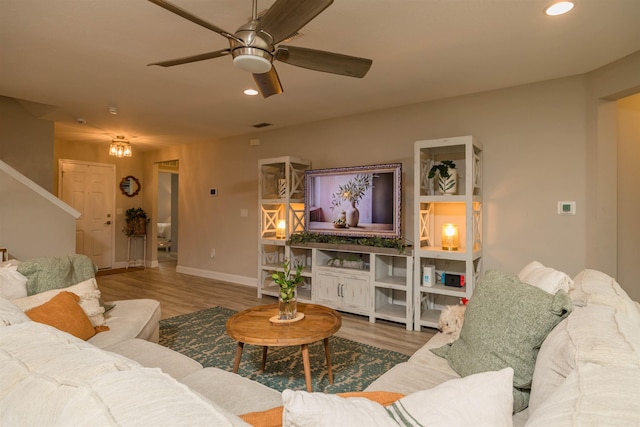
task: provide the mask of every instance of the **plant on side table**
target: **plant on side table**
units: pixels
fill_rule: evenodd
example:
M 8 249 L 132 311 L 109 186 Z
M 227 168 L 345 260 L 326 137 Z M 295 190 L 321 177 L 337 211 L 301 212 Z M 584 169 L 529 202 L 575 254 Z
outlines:
M 150 218 L 148 218 L 146 212 L 142 208 L 138 207 L 139 208 L 131 208 L 125 211 L 125 216 L 126 224 L 124 229 L 122 230 L 124 234 L 128 237 L 141 236 L 146 234 L 146 225 L 150 222 Z
M 303 270 L 303 265 L 298 265 L 294 273 L 292 273 L 290 261 L 286 258 L 283 264 L 283 271 L 274 273 L 272 274 L 272 278 L 276 284 L 278 284 L 280 289 L 279 294 L 279 311 L 278 316 L 279 320 L 292 320 L 296 318 L 297 314 L 297 302 L 295 294 L 295 289 L 297 285 L 303 281 L 301 274 Z

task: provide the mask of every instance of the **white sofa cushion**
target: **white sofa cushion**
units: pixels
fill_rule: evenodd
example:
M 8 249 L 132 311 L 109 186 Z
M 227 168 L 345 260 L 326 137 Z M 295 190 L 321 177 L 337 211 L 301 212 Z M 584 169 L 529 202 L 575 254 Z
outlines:
M 587 363 L 578 366 L 556 390 L 534 411 L 530 411 L 530 417 L 526 425 L 528 427 L 572 426 L 636 426 L 640 424 L 640 367 L 626 367 L 604 366 Z
M 17 264 L 7 261 L 0 264 L 0 297 L 5 298 L 10 300 L 27 296 L 27 290 L 26 286 L 28 279 L 23 275 L 17 271 Z
M 565 384 L 571 375 L 577 376 L 578 387 L 583 378 L 583 374 L 585 365 L 625 369 L 640 369 L 640 314 L 635 305 L 612 278 L 603 273 L 592 270 L 585 270 L 575 277 L 575 289 L 570 292 L 570 298 L 580 301 L 581 307 L 575 307 L 573 312 L 551 332 L 540 348 L 533 378 L 529 406 L 530 414 L 540 414 L 541 408 L 549 406 L 548 400 L 555 398 L 557 389 L 566 389 Z M 605 408 L 609 405 L 604 400 L 599 408 Z M 604 382 L 612 381 L 603 377 Z M 640 423 L 640 411 L 637 419 Z M 599 409 L 593 408 L 596 413 Z
M 22 310 L 10 301 L 4 298 L 0 297 L 0 327 L 26 322 L 31 321 Z
M 442 333 L 438 333 L 412 355 L 408 362 L 401 363 L 395 366 L 373 382 L 364 391 L 387 391 L 405 394 L 406 395 L 422 390 L 430 389 L 446 381 L 461 377 L 450 366 L 445 358 L 437 356 L 431 352 L 431 348 L 437 348 L 447 344 L 451 341 L 450 335 Z
M 54 328 L 34 322 L 26 322 L 0 329 L 0 425 L 115 425 L 130 426 L 139 425 L 172 426 L 188 424 L 196 426 L 201 425 L 231 426 L 244 424 L 238 419 L 232 420 L 206 399 L 157 369 L 143 367 L 125 357 L 101 350 Z
M 54 289 L 29 296 L 12 300 L 12 302 L 22 309 L 25 312 L 46 303 L 63 291 L 71 292 L 77 295 L 80 299 L 79 304 L 91 322 L 93 327 L 105 325 L 104 308 L 99 304 L 100 292 L 95 278 L 92 278 L 66 288 Z
M 432 389 L 418 391 L 402 398 L 386 407 L 365 398 L 344 398 L 330 394 L 285 390 L 282 395 L 283 405 L 283 426 L 296 427 L 377 426 L 395 426 L 406 425 L 442 427 L 470 426 L 491 427 L 512 426 L 512 417 L 513 397 L 512 392 L 513 368 L 506 368 L 500 371 L 481 373 L 445 382 Z
M 212 367 L 207 367 L 183 377 L 180 381 L 205 397 L 231 413 L 240 415 L 252 412 L 264 411 L 282 405 L 281 393 L 260 383 L 224 370 Z M 218 384 L 222 386 L 212 386 Z
M 518 274 L 519 279 L 524 282 L 537 287 L 549 293 L 554 294 L 561 289 L 568 293 L 573 288 L 574 284 L 572 279 L 567 274 L 549 267 L 546 267 L 541 263 L 537 261 L 533 261 L 524 267 Z
M 575 287 L 568 295 L 579 305 L 593 304 L 610 306 L 618 310 L 621 310 L 633 317 L 640 320 L 640 314 L 637 303 L 631 300 L 627 294 L 613 278 L 602 272 L 594 270 L 585 269 L 574 278 L 574 283 Z
M 159 323 L 161 314 L 159 301 L 148 299 L 133 299 L 131 300 L 122 300 L 111 302 L 116 306 L 105 314 L 106 324 L 111 330 L 97 334 L 88 340 L 92 344 L 102 348 L 114 345 L 127 339 L 138 338 L 158 343 L 159 333 Z

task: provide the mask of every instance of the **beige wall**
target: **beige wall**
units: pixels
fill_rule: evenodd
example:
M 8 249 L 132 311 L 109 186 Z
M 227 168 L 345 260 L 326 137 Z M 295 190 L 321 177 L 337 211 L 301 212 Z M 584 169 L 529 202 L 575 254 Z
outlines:
M 51 121 L 39 119 L 36 113 L 42 109 L 39 104 L 30 103 L 0 96 L 0 128 L 2 135 L 0 139 L 0 160 L 2 160 L 49 192 L 54 194 L 53 177 L 53 144 L 54 126 Z
M 12 167 L 0 161 L 0 247 L 8 249 L 10 258 L 22 260 L 48 256 L 63 256 L 75 253 L 76 245 L 75 231 L 78 212 L 60 201 L 44 189 Z
M 180 160 L 180 238 L 179 265 L 189 272 L 237 276 L 237 281 L 249 282 L 256 277 L 258 220 L 257 201 L 257 161 L 262 158 L 289 155 L 310 159 L 314 168 L 369 164 L 394 161 L 403 162 L 403 231 L 408 240 L 413 240 L 413 145 L 416 140 L 473 134 L 484 144 L 485 232 L 484 269 L 502 269 L 515 273 L 528 262 L 535 259 L 574 275 L 586 266 L 586 189 L 585 178 L 586 102 L 585 77 L 573 77 L 530 85 L 392 109 L 198 145 L 183 145 Z M 577 215 L 569 217 L 555 214 L 559 200 L 572 200 L 577 202 Z M 220 195 L 214 198 L 207 195 L 210 187 L 217 187 Z M 261 139 L 261 146 L 249 146 L 249 137 Z M 240 209 L 249 209 L 249 218 L 240 217 Z M 216 249 L 216 258 L 210 259 L 211 247 Z
M 617 246 L 618 252 L 617 261 L 618 273 L 617 278 L 621 283 L 630 284 L 639 282 L 640 273 L 640 221 L 638 221 L 638 214 L 640 210 L 640 94 L 618 100 L 618 167 L 617 186 L 618 201 Z M 626 289 L 633 300 L 640 301 L 640 286 L 627 286 Z

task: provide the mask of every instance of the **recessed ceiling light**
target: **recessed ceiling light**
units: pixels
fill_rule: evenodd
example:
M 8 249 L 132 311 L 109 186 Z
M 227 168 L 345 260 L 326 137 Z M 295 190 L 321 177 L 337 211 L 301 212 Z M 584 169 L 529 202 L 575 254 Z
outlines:
M 253 96 L 258 95 L 258 91 L 254 89 L 248 89 L 244 90 L 244 92 L 245 95 Z
M 568 12 L 574 8 L 574 3 L 571 1 L 557 1 L 545 8 L 544 14 L 551 16 L 555 16 L 564 14 Z

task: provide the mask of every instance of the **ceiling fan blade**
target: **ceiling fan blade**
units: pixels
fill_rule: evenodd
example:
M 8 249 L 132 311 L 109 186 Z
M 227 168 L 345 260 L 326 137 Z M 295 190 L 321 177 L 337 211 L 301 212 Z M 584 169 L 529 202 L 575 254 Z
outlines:
M 272 95 L 281 94 L 283 91 L 278 75 L 274 67 L 272 66 L 271 70 L 266 73 L 258 74 L 253 74 L 254 80 L 262 96 L 266 98 Z
M 167 67 L 189 63 L 216 58 L 230 54 L 230 48 L 221 50 L 205 53 L 186 57 L 170 60 L 147 64 L 149 66 L 156 65 L 160 66 Z
M 167 10 L 188 20 L 201 26 L 217 33 L 227 38 L 243 43 L 239 38 L 232 34 L 198 17 L 183 9 L 164 0 L 147 0 Z
M 262 31 L 270 35 L 273 40 L 273 44 L 276 44 L 297 32 L 300 29 L 333 3 L 333 0 L 277 0 L 267 11 L 259 21 L 256 30 L 258 32 Z
M 365 76 L 372 64 L 372 60 L 329 52 L 312 49 L 290 46 L 280 46 L 276 52 L 275 59 L 282 62 L 292 65 L 313 70 L 353 77 L 361 78 Z

